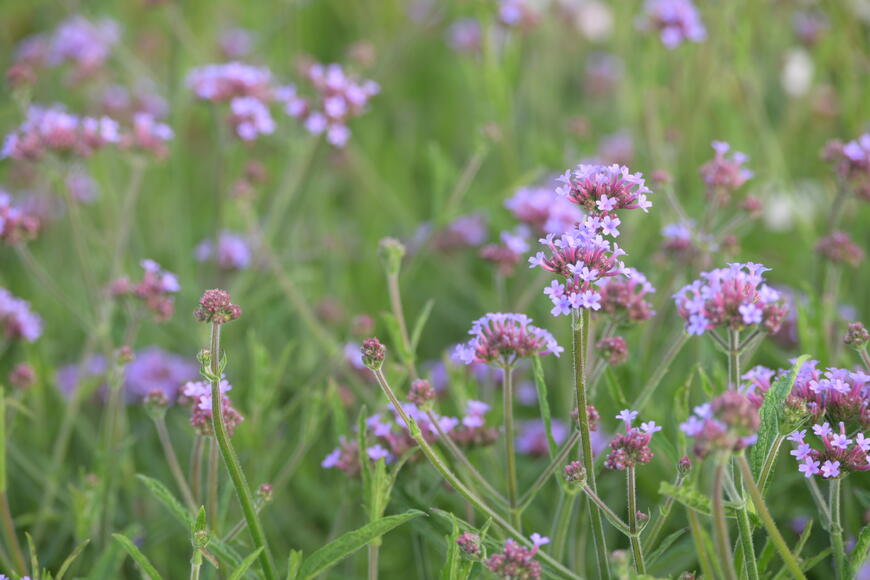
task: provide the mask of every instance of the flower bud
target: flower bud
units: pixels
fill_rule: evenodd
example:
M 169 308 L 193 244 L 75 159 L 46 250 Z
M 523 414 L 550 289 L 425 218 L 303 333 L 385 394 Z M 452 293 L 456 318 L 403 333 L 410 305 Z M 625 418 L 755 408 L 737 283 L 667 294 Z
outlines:
M 194 532 L 193 537 L 193 544 L 195 548 L 201 549 L 206 547 L 210 541 L 210 537 L 209 533 L 205 530 L 199 530 Z
M 479 535 L 468 532 L 463 532 L 456 540 L 463 554 L 470 559 L 477 560 L 481 558 L 481 541 Z
M 687 476 L 690 471 L 692 466 L 692 462 L 688 456 L 683 456 L 678 462 L 677 466 L 678 474 L 682 477 Z
M 386 347 L 375 337 L 365 339 L 361 347 L 362 361 L 370 370 L 379 370 L 383 363 L 386 353 Z
M 398 239 L 388 237 L 381 240 L 379 244 L 379 253 L 384 269 L 388 275 L 397 275 L 400 269 L 402 259 L 407 251 L 405 247 Z
M 431 406 L 431 402 L 435 399 L 436 394 L 429 381 L 424 379 L 417 379 L 412 382 L 407 399 L 409 402 L 413 403 L 425 411 Z
M 273 489 L 272 485 L 268 483 L 264 483 L 259 486 L 257 493 L 258 498 L 264 503 L 267 503 L 271 501 L 273 497 Z
M 28 363 L 20 363 L 11 370 L 8 378 L 9 382 L 12 386 L 22 390 L 29 388 L 36 382 L 36 375 L 34 370 Z
M 645 522 L 649 520 L 649 516 L 646 513 L 639 510 L 636 510 L 636 518 L 638 522 Z
M 579 461 L 572 461 L 564 467 L 564 473 L 566 481 L 571 489 L 575 491 L 583 487 L 586 483 L 586 470 L 583 464 Z
M 861 322 L 850 323 L 842 341 L 847 345 L 857 350 L 865 348 L 870 338 L 870 334 Z
M 164 415 L 169 403 L 167 396 L 161 389 L 153 389 L 146 394 L 143 400 L 143 404 L 147 413 L 153 418 L 158 418 Z
M 132 349 L 129 345 L 124 345 L 116 351 L 116 356 L 118 364 L 123 365 L 128 364 L 134 360 L 135 360 L 135 355 Z
M 216 324 L 223 324 L 239 318 L 241 314 L 241 308 L 231 303 L 229 294 L 225 291 L 220 289 L 212 289 L 205 291 L 200 300 L 199 305 L 194 312 L 194 316 L 198 321 Z

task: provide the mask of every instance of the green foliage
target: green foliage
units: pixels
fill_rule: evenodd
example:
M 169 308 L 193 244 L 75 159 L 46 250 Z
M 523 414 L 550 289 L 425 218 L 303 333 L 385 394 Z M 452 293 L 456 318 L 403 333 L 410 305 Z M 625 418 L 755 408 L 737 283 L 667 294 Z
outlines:
M 122 546 L 139 567 L 144 578 L 151 580 L 162 580 L 162 576 L 157 571 L 148 559 L 131 540 L 122 534 L 115 534 L 111 536 Z

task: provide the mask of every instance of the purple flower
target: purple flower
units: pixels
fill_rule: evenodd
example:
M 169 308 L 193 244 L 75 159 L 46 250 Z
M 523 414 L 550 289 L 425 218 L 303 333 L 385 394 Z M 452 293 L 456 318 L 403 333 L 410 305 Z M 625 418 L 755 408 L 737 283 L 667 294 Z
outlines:
M 180 387 L 188 381 L 196 379 L 199 373 L 198 365 L 192 360 L 166 351 L 156 346 L 152 346 L 141 350 L 136 353 L 134 360 L 126 365 L 124 389 L 127 402 L 139 402 L 147 395 L 155 390 L 161 391 L 169 401 L 175 401 Z
M 366 453 L 372 461 L 376 461 L 380 459 L 385 459 L 390 456 L 390 452 L 383 447 L 379 444 L 371 446 L 366 449 Z
M 626 433 L 618 434 L 610 441 L 611 450 L 604 462 L 604 466 L 609 469 L 622 470 L 640 464 L 649 463 L 653 457 L 653 452 L 648 448 L 652 435 L 661 428 L 656 426 L 654 422 L 644 422 L 639 429 L 630 426 L 639 413 L 625 408 L 615 417 L 624 423 Z
M 757 437 L 756 432 L 760 424 L 759 412 L 749 396 L 734 390 L 728 390 L 709 403 L 695 407 L 693 416 L 680 425 L 680 429 L 687 435 L 695 439 L 694 452 L 697 457 L 702 458 L 712 450 L 739 451 L 754 443 Z
M 821 471 L 823 477 L 830 479 L 840 476 L 840 462 L 827 460 L 822 464 Z
M 539 419 L 535 419 L 520 423 L 519 432 L 515 438 L 516 448 L 519 453 L 536 457 L 542 457 L 547 455 L 549 451 L 548 442 L 545 424 Z M 562 422 L 554 419 L 551 425 L 552 429 L 551 433 L 556 444 L 559 445 L 566 440 L 569 431 L 567 426 Z
M 634 419 L 638 416 L 639 412 L 627 409 L 623 409 L 620 413 L 616 415 L 616 418 L 624 422 L 627 428 L 630 427 Z
M 730 156 L 726 156 L 730 149 L 730 144 L 713 140 L 712 145 L 715 152 L 714 158 L 703 165 L 700 169 L 701 176 L 713 200 L 722 205 L 728 201 L 732 193 L 744 184 L 753 176 L 753 172 L 743 166 L 748 159 L 745 154 L 738 152 L 733 152 Z
M 588 212 L 603 217 L 618 209 L 642 209 L 645 213 L 652 205 L 646 195 L 652 192 L 646 187 L 642 174 L 638 173 L 631 174 L 627 167 L 616 164 L 606 166 L 580 164 L 573 170 L 568 170 L 558 180 L 562 185 L 555 190 L 557 194 L 582 207 Z
M 229 101 L 234 98 L 251 96 L 261 98 L 266 96 L 271 92 L 272 75 L 267 67 L 256 67 L 237 62 L 229 62 L 220 64 L 212 64 L 193 69 L 188 75 L 187 82 L 189 87 L 199 99 L 217 102 Z
M 819 467 L 820 463 L 818 461 L 814 461 L 811 457 L 807 457 L 802 464 L 799 465 L 798 470 L 808 479 L 819 472 Z
M 21 339 L 31 343 L 35 341 L 41 336 L 43 323 L 41 317 L 32 311 L 28 302 L 14 296 L 4 288 L 0 287 L 0 325 L 3 329 L 5 337 L 10 340 Z
M 267 105 L 257 98 L 248 96 L 233 98 L 230 102 L 230 122 L 235 127 L 236 135 L 245 141 L 254 141 L 258 136 L 272 134 L 276 126 Z
M 643 28 L 657 30 L 663 44 L 669 49 L 674 49 L 685 41 L 698 43 L 706 40 L 706 30 L 695 7 L 690 0 L 647 0 L 645 7 L 646 16 L 641 24 Z
M 209 238 L 202 240 L 195 250 L 196 259 L 202 262 L 214 260 L 221 269 L 230 270 L 239 270 L 249 267 L 252 257 L 251 248 L 247 238 L 241 235 L 225 230 L 218 235 L 216 257 L 214 250 L 214 240 Z
M 534 229 L 537 233 L 560 235 L 570 230 L 584 219 L 583 211 L 564 197 L 556 195 L 551 188 L 545 187 L 519 188 L 512 197 L 505 201 L 505 206 L 518 220 Z
M 503 313 L 490 313 L 474 322 L 469 333 L 474 337 L 467 342 L 457 346 L 454 354 L 455 358 L 465 364 L 484 363 L 507 367 L 513 366 L 518 359 L 551 354 L 558 356 L 563 350 L 550 333 L 531 324 L 532 320 L 523 314 Z

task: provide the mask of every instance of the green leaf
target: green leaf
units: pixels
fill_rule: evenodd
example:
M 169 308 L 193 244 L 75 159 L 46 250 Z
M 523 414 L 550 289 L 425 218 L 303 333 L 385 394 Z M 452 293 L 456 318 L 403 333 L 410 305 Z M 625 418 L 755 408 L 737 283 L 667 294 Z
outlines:
M 25 532 L 25 535 L 29 551 L 31 567 L 32 580 L 40 580 L 40 570 L 36 548 L 32 537 L 29 533 Z
M 708 515 L 712 515 L 712 508 L 711 499 L 694 488 L 687 485 L 682 485 L 678 487 L 666 481 L 661 481 L 658 493 L 672 497 L 678 502 L 684 506 L 701 514 Z M 738 507 L 729 502 L 725 502 L 725 513 L 727 517 L 736 518 Z M 749 511 L 749 517 L 752 523 L 757 526 L 762 524 L 759 518 L 755 513 Z
M 288 570 L 286 580 L 297 580 L 298 575 L 303 561 L 303 551 L 291 550 L 288 560 Z
M 434 299 L 429 299 L 424 306 L 416 321 L 410 338 L 411 344 L 411 349 L 416 353 L 418 346 L 423 331 L 434 306 Z
M 867 559 L 870 548 L 870 525 L 865 525 L 860 532 L 857 539 L 849 560 L 849 568 L 852 572 L 854 576 Z
M 608 365 L 603 374 L 607 384 L 609 393 L 617 408 L 621 408 L 630 407 L 624 392 L 611 367 Z
M 418 510 L 409 510 L 402 514 L 384 517 L 355 530 L 346 533 L 312 553 L 303 563 L 298 575 L 299 580 L 307 580 L 325 571 L 356 551 L 395 528 L 413 519 L 426 514 Z
M 474 562 L 470 560 L 463 558 L 458 544 L 456 540 L 462 533 L 455 517 L 451 513 L 452 519 L 452 532 L 445 537 L 447 544 L 447 558 L 440 572 L 440 580 L 467 580 L 471 573 Z
M 646 558 L 646 565 L 650 567 L 663 556 L 678 539 L 688 531 L 688 528 L 681 528 L 672 533 L 667 536 L 660 542 L 658 547 Z
M 264 548 L 261 547 L 256 550 L 247 556 L 232 573 L 227 580 L 240 580 L 244 574 L 256 560 Z
M 61 580 L 72 565 L 91 541 L 87 539 L 77 546 L 64 561 L 58 571 L 54 579 L 55 580 Z
M 337 384 L 330 378 L 327 388 L 327 395 L 333 422 L 333 426 L 335 433 L 335 440 L 348 433 L 347 421 L 338 388 Z
M 554 457 L 557 452 L 557 445 L 552 434 L 551 422 L 551 413 L 548 400 L 548 390 L 544 378 L 543 368 L 539 357 L 532 357 L 533 363 L 533 372 L 535 385 L 537 393 L 538 404 L 543 422 L 545 427 L 550 457 Z
M 135 545 L 131 540 L 122 534 L 114 533 L 113 538 L 122 546 L 138 565 L 144 575 L 151 580 L 161 580 L 163 579 L 147 558 Z
M 793 386 L 799 369 L 809 357 L 803 354 L 796 361 L 790 372 L 774 381 L 766 393 L 763 404 L 759 410 L 760 422 L 757 441 L 750 450 L 750 463 L 753 475 L 757 480 L 765 462 L 768 454 L 774 450 L 773 441 L 780 434 L 781 426 L 784 415 L 785 401 Z M 767 481 L 773 479 L 769 476 Z
M 193 533 L 206 531 L 206 512 L 204 506 L 200 506 L 199 512 L 192 528 Z

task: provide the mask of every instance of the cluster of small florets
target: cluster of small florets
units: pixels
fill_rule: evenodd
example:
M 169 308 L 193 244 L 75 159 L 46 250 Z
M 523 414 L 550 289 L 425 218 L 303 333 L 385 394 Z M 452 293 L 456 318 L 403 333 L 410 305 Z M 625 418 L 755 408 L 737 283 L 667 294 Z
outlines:
M 616 220 L 612 230 L 602 223 L 604 232 L 615 237 L 619 235 L 615 228 L 619 223 L 613 212 L 620 209 L 641 209 L 646 212 L 652 205 L 646 195 L 652 192 L 646 186 L 641 173 L 631 173 L 625 165 L 590 165 L 580 164 L 573 170 L 567 171 L 557 179 L 562 185 L 555 190 L 557 194 L 580 206 L 587 212 L 602 219 L 610 218 L 609 224 Z
M 169 152 L 167 143 L 174 138 L 174 132 L 170 126 L 162 122 L 152 113 L 143 111 L 132 114 L 132 125 L 129 132 L 123 134 L 120 143 L 122 148 L 152 153 L 156 157 L 161 159 L 166 157 Z
M 212 414 L 212 388 L 209 383 L 202 381 L 185 383 L 180 390 L 185 399 L 179 401 L 191 402 L 191 424 L 199 434 L 206 436 L 213 435 Z M 233 388 L 227 380 L 221 379 L 219 386 L 221 397 L 221 405 L 224 422 L 228 433 L 231 437 L 235 429 L 244 419 L 241 414 L 232 406 L 229 397 L 225 394 Z
M 252 259 L 252 252 L 248 239 L 244 236 L 226 230 L 219 233 L 216 244 L 214 239 L 208 238 L 201 241 L 195 249 L 195 257 L 199 262 L 214 261 L 221 270 L 241 270 L 249 267 Z
M 737 263 L 729 264 L 729 268 L 721 268 L 700 274 L 702 278 L 684 287 L 674 295 L 678 312 L 686 321 L 686 330 L 689 334 L 700 335 L 719 327 L 737 330 L 760 324 L 767 332 L 776 333 L 788 311 L 778 292 L 764 283 L 763 273 L 769 269 L 751 262 L 745 264 Z
M 658 31 L 662 43 L 669 49 L 673 49 L 686 41 L 697 43 L 706 40 L 706 30 L 694 5 L 690 0 L 647 0 L 645 4 L 645 18 L 640 22 L 643 28 Z
M 857 268 L 865 258 L 864 252 L 844 231 L 835 231 L 830 234 L 820 239 L 814 249 L 826 259 L 834 263 L 839 263 L 848 265 L 853 268 Z
M 348 121 L 362 114 L 366 109 L 369 100 L 380 92 L 380 87 L 374 81 L 358 79 L 347 73 L 340 64 L 325 65 L 316 63 L 309 66 L 305 74 L 307 80 L 315 92 L 314 98 L 307 98 L 297 95 L 293 87 L 285 87 L 278 98 L 285 103 L 285 110 L 287 114 L 301 121 L 308 132 L 316 135 L 325 134 L 328 142 L 335 147 L 344 147 L 350 136 L 350 130 L 347 126 Z
M 584 220 L 584 213 L 577 205 L 570 202 L 567 198 L 554 194 L 552 189 L 545 187 L 519 188 L 512 197 L 505 201 L 505 207 L 522 223 L 532 228 L 539 234 L 549 234 L 560 235 L 570 230 L 577 224 Z
M 241 309 L 239 306 L 232 304 L 229 294 L 225 291 L 220 289 L 212 289 L 205 291 L 200 300 L 199 305 L 194 312 L 194 316 L 198 322 L 202 322 L 219 325 L 235 320 L 241 316 Z
M 432 233 L 432 246 L 442 252 L 450 252 L 467 248 L 480 246 L 487 239 L 487 227 L 485 218 L 479 214 L 469 214 L 458 217 L 446 226 Z M 425 226 L 420 231 L 425 236 L 431 232 L 431 226 Z
M 612 366 L 623 364 L 628 360 L 628 348 L 625 340 L 620 336 L 614 336 L 601 339 L 596 345 L 596 348 L 600 357 Z
M 586 484 L 586 479 L 587 475 L 585 467 L 581 461 L 573 461 L 564 466 L 564 475 L 566 483 L 573 488 L 579 488 Z
M 482 259 L 495 263 L 498 267 L 499 274 L 503 276 L 507 276 L 511 275 L 524 256 L 529 251 L 528 232 L 525 228 L 521 227 L 514 232 L 506 231 L 501 232 L 500 237 L 500 243 L 489 244 L 480 249 L 480 255 Z
M 8 380 L 10 385 L 18 389 L 24 390 L 35 384 L 36 380 L 36 373 L 32 366 L 27 363 L 21 363 L 17 364 L 10 372 L 8 376 Z
M 532 534 L 531 539 L 534 547 L 530 548 L 521 545 L 512 539 L 507 539 L 502 552 L 491 555 L 486 562 L 486 567 L 498 577 L 504 580 L 536 580 L 541 578 L 541 565 L 533 559 L 541 546 L 550 542 L 549 538 L 543 537 L 538 534 Z
M 849 324 L 843 339 L 844 344 L 858 350 L 865 348 L 870 338 L 870 333 L 861 322 L 855 322 Z
M 586 405 L 586 416 L 590 432 L 597 432 L 599 425 L 600 415 L 594 405 Z M 570 415 L 575 424 L 579 426 L 580 414 L 577 407 L 571 410 Z
M 827 144 L 825 150 L 824 157 L 834 164 L 835 171 L 842 180 L 851 187 L 856 196 L 866 201 L 870 201 L 870 133 L 865 133 L 858 138 L 845 144 L 835 141 Z
M 142 301 L 147 309 L 151 311 L 157 321 L 166 321 L 174 314 L 174 294 L 180 290 L 180 285 L 175 274 L 165 270 L 153 260 L 145 260 L 141 262 L 144 273 L 141 281 L 135 284 L 126 277 L 120 278 L 112 282 L 109 287 L 109 293 L 114 297 L 132 296 Z
M 386 347 L 374 336 L 363 341 L 360 350 L 362 357 L 362 364 L 372 370 L 377 370 L 381 368 L 386 355 Z
M 2 326 L 5 338 L 11 340 L 20 339 L 31 343 L 37 340 L 42 334 L 42 318 L 32 311 L 28 302 L 11 294 L 7 289 L 0 287 L 0 326 Z
M 456 542 L 462 552 L 472 559 L 476 559 L 480 558 L 482 554 L 481 539 L 479 535 L 469 532 L 464 532 L 457 537 Z
M 169 106 L 166 99 L 154 92 L 153 88 L 147 83 L 139 82 L 132 90 L 123 85 L 116 84 L 110 85 L 103 89 L 99 99 L 100 110 L 113 118 L 120 120 L 132 120 L 137 113 L 144 113 L 155 119 L 165 118 L 169 111 Z
M 486 426 L 486 415 L 491 407 L 482 401 L 470 400 L 467 404 L 464 416 L 459 419 L 441 417 L 442 428 L 454 442 L 461 446 L 470 448 L 490 445 L 495 442 L 498 436 L 498 432 L 496 428 Z M 451 427 L 446 429 L 443 427 Z
M 655 314 L 650 303 L 645 299 L 647 295 L 655 292 L 655 288 L 642 273 L 633 268 L 627 268 L 624 272 L 626 276 L 616 276 L 603 279 L 600 283 L 600 303 L 602 312 L 612 316 L 619 322 L 640 322 L 648 319 Z
M 729 201 L 732 193 L 748 181 L 753 175 L 752 171 L 743 166 L 749 158 L 744 154 L 736 151 L 727 156 L 731 146 L 727 143 L 713 140 L 712 146 L 715 152 L 714 158 L 703 165 L 700 169 L 701 176 L 713 200 L 723 205 Z
M 687 435 L 695 439 L 694 452 L 697 457 L 702 458 L 712 451 L 739 451 L 755 443 L 760 422 L 758 410 L 748 396 L 733 390 L 729 390 L 708 403 L 695 407 L 693 416 L 680 425 L 680 429 Z
M 843 421 L 850 425 L 857 425 L 864 429 L 870 429 L 870 376 L 862 372 L 839 368 L 829 368 L 823 372 L 816 368 L 818 361 L 811 360 L 804 363 L 799 370 L 792 390 L 787 399 L 787 406 L 796 412 L 802 412 L 809 415 L 817 422 L 825 420 L 834 423 Z
M 601 309 L 600 283 L 603 279 L 619 275 L 627 275 L 627 268 L 618 258 L 626 253 L 615 243 L 605 240 L 598 231 L 587 223 L 557 237 L 551 234 L 539 241 L 549 249 L 549 255 L 539 251 L 535 256 L 529 258 L 530 267 L 539 267 L 563 277 L 564 282 L 552 281 L 550 286 L 543 291 L 553 303 L 552 315 L 556 316 L 569 314 L 574 310 L 584 309 L 597 310 Z
M 624 423 L 626 433 L 618 434 L 610 441 L 611 450 L 604 462 L 604 466 L 609 469 L 622 470 L 641 464 L 649 463 L 653 457 L 653 453 L 648 447 L 653 434 L 663 429 L 653 421 L 641 423 L 640 427 L 632 427 L 632 423 L 639 413 L 625 408 L 615 417 Z
M 547 331 L 532 325 L 532 320 L 527 315 L 511 313 L 489 313 L 474 322 L 469 333 L 473 338 L 466 343 L 457 345 L 453 357 L 464 364 L 485 363 L 503 367 L 511 367 L 518 359 L 551 354 L 558 356 L 564 349 L 560 347 L 553 336 Z
M 760 408 L 767 392 L 771 388 L 772 381 L 777 374 L 774 370 L 758 365 L 746 372 L 740 378 L 747 382 L 740 385 L 739 391 L 747 396 L 756 408 Z
M 15 206 L 10 195 L 4 191 L 0 189 L 0 240 L 11 245 L 35 239 L 40 229 L 41 222 L 38 217 L 25 209 Z
M 239 97 L 254 97 L 261 100 L 270 100 L 273 91 L 271 71 L 266 67 L 257 67 L 238 62 L 205 65 L 194 69 L 188 74 L 187 83 L 198 99 L 216 102 L 226 102 Z
M 118 123 L 108 117 L 81 117 L 67 112 L 59 105 L 48 107 L 31 106 L 27 111 L 25 119 L 17 129 L 6 136 L 0 155 L 0 159 L 9 158 L 20 161 L 25 160 L 34 161 L 39 159 L 48 152 L 86 157 L 109 144 L 120 143 L 121 135 Z
M 103 19 L 97 22 L 90 21 L 80 16 L 74 16 L 61 23 L 55 31 L 49 35 L 37 35 L 26 38 L 19 46 L 15 54 L 13 67 L 9 72 L 10 77 L 18 78 L 26 74 L 34 78 L 38 69 L 46 66 L 55 67 L 68 63 L 74 65 L 74 75 L 72 80 L 79 80 L 93 75 L 101 69 L 110 56 L 112 48 L 120 41 L 119 25 L 111 19 Z
M 237 136 L 246 141 L 253 141 L 261 135 L 270 135 L 275 132 L 276 124 L 266 103 L 254 97 L 246 96 L 233 98 L 230 103 L 230 111 L 229 122 Z
M 408 395 L 407 396 L 407 400 L 421 408 L 425 409 L 426 405 L 431 405 L 431 402 L 436 398 L 436 393 L 430 382 L 425 379 L 416 379 L 411 383 Z
M 839 433 L 835 433 L 828 422 L 813 425 L 812 431 L 821 441 L 823 449 L 814 449 L 805 441 L 807 430 L 794 431 L 787 439 L 797 445 L 790 453 L 799 463 L 798 469 L 807 479 L 819 473 L 824 479 L 832 479 L 844 476 L 850 472 L 870 470 L 870 460 L 867 455 L 870 451 L 870 438 L 866 437 L 863 432 L 858 432 L 850 437 L 843 422 L 839 422 Z
M 321 461 L 321 467 L 325 469 L 335 468 L 340 470 L 350 477 L 354 477 L 360 472 L 359 453 L 359 446 L 356 439 L 348 440 L 342 435 L 339 440 L 339 446 L 332 451 Z

